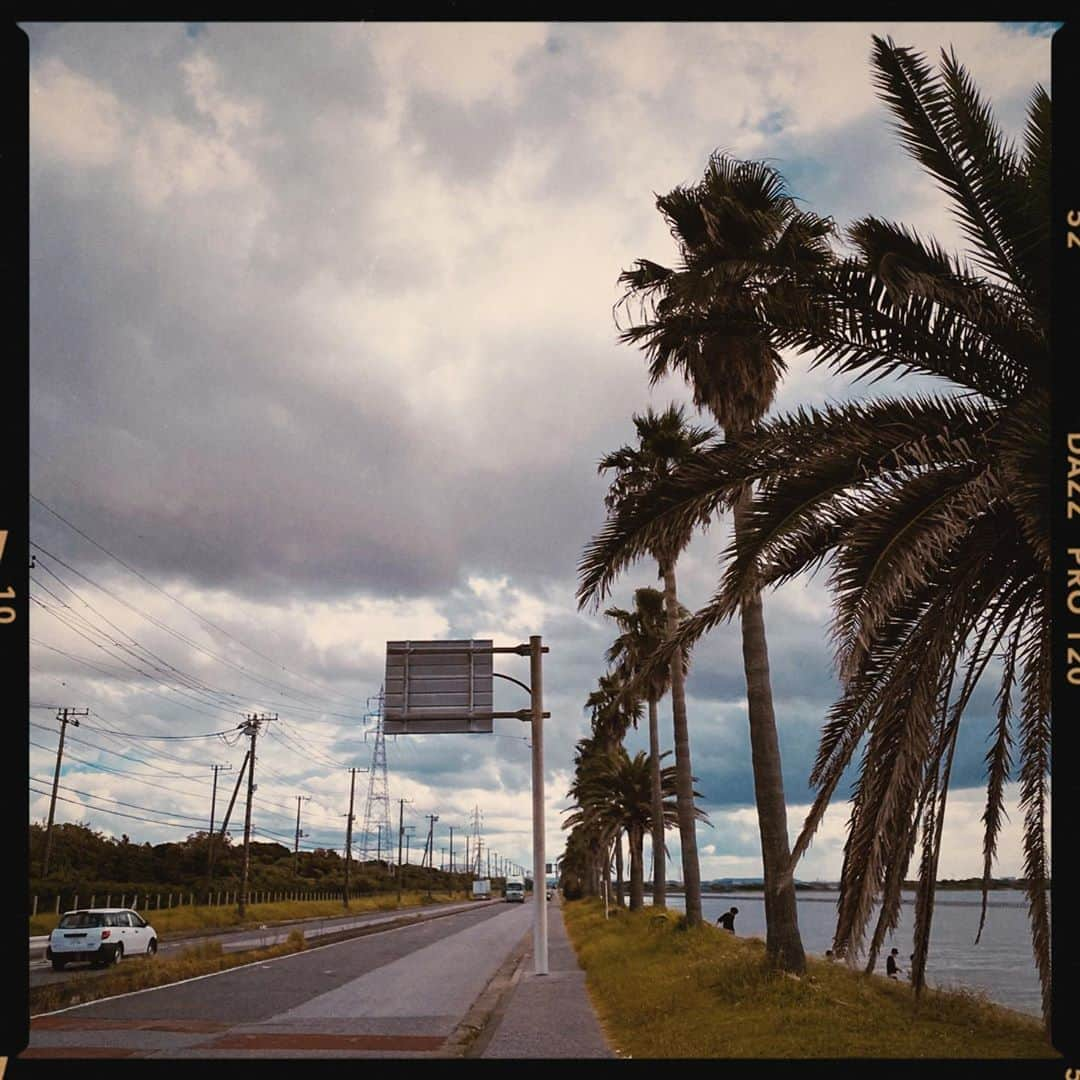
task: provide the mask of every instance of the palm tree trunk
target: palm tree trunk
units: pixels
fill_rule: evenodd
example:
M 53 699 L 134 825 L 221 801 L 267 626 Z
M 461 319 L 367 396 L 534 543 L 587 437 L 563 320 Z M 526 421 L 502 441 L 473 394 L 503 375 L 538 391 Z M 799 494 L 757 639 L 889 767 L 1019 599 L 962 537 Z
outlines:
M 616 902 L 619 907 L 624 907 L 624 874 L 622 840 L 622 831 L 617 831 L 614 842 L 615 848 L 616 882 Z
M 682 653 L 680 649 L 671 658 L 671 690 L 675 755 L 677 813 L 680 835 L 687 926 L 692 927 L 702 924 L 701 892 L 693 798 L 693 781 L 685 697 L 685 684 Z M 671 635 L 675 634 L 678 624 L 678 604 L 676 582 L 673 563 L 665 561 L 661 566 L 664 582 L 667 632 Z
M 631 911 L 641 910 L 644 905 L 644 855 L 643 851 L 644 839 L 644 832 L 642 828 L 636 827 L 628 831 L 630 854 L 630 893 L 629 906 Z
M 666 870 L 664 848 L 664 829 L 661 781 L 658 705 L 655 696 L 650 696 L 648 704 L 649 708 L 650 769 L 651 790 L 653 881 L 653 906 L 661 908 L 666 907 Z
M 599 895 L 599 876 L 597 866 L 597 860 L 594 843 L 590 841 L 587 850 L 586 869 L 585 896 L 595 897 Z
M 793 879 L 784 882 L 790 858 L 790 851 L 780 753 L 772 699 L 766 636 L 760 592 L 755 591 L 743 599 L 740 609 L 743 653 L 746 682 L 755 795 L 761 836 L 766 927 L 766 955 L 770 964 L 783 971 L 802 973 L 807 966 L 798 926 L 796 898 Z M 752 496 L 748 486 L 740 496 L 734 508 L 734 523 L 736 544 L 746 525 Z

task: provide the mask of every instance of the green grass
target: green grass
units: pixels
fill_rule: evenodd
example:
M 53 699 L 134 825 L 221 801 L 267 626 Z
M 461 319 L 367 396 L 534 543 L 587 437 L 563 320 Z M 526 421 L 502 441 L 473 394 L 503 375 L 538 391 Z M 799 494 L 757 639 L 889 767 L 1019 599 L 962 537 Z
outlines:
M 347 911 L 340 900 L 307 901 L 249 904 L 245 920 L 239 918 L 235 904 L 180 906 L 169 909 L 141 909 L 140 914 L 152 924 L 162 939 L 174 935 L 209 929 L 235 929 L 309 918 L 324 918 L 368 911 L 397 909 L 397 892 L 351 898 Z M 446 893 L 437 893 L 431 896 L 420 890 L 402 892 L 402 909 L 433 903 L 443 903 L 462 899 L 462 895 L 448 897 Z M 57 926 L 58 916 L 54 913 L 38 915 L 30 919 L 29 936 L 46 935 Z
M 30 1016 L 111 996 L 168 984 L 203 975 L 225 970 L 258 960 L 264 960 L 301 951 L 307 946 L 301 930 L 293 930 L 285 942 L 265 948 L 224 954 L 220 942 L 203 943 L 184 950 L 176 957 L 132 958 L 103 975 L 80 973 L 63 982 L 30 988 L 28 1000 Z
M 565 924 L 587 978 L 587 985 L 601 1022 L 620 1056 L 643 1058 L 1057 1058 L 1038 1021 L 993 1004 L 974 993 L 927 990 L 917 1001 L 909 986 L 812 957 L 802 979 L 768 971 L 761 939 L 741 939 L 707 925 L 691 930 L 679 930 L 674 915 L 666 926 L 653 926 L 651 908 L 639 913 L 622 912 L 606 921 L 599 901 L 578 901 L 563 906 Z

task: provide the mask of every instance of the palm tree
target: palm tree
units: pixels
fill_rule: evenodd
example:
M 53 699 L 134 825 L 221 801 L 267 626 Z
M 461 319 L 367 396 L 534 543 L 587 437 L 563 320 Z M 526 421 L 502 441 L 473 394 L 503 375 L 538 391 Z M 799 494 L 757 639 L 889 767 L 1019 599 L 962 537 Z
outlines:
M 658 703 L 670 687 L 670 667 L 648 663 L 659 652 L 666 635 L 666 621 L 663 592 L 645 586 L 634 591 L 634 606 L 632 611 L 612 607 L 605 610 L 604 615 L 614 619 L 622 631 L 609 649 L 606 658 L 609 663 L 615 664 L 628 684 L 634 686 L 639 682 L 643 683 L 642 693 L 648 703 L 651 776 L 653 883 L 653 906 L 661 908 L 666 907 L 666 866 L 664 834 L 665 819 L 662 810 Z M 678 614 L 680 621 L 690 613 L 679 603 Z M 684 678 L 688 669 L 687 654 L 682 653 Z
M 612 749 L 621 744 L 630 726 L 636 728 L 642 716 L 642 705 L 639 698 L 628 693 L 628 687 L 622 672 L 612 671 L 599 677 L 597 689 L 591 692 L 586 701 L 586 706 L 591 712 L 590 722 L 593 733 L 602 749 Z
M 611 870 L 621 826 L 609 811 L 606 798 L 599 797 L 593 781 L 600 761 L 610 757 L 622 748 L 620 743 L 613 742 L 601 732 L 595 732 L 592 736 L 579 740 L 575 749 L 575 773 L 567 795 L 574 801 L 566 812 L 573 814 L 564 824 L 564 828 L 572 827 L 581 833 L 587 855 L 586 860 L 589 877 L 586 895 L 604 895 L 606 909 Z M 617 871 L 618 903 L 622 903 L 621 864 Z
M 560 883 L 564 896 L 568 901 L 595 894 L 593 888 L 595 877 L 592 868 L 592 858 L 590 846 L 586 832 L 582 827 L 576 826 L 569 832 L 560 866 Z
M 710 409 L 730 443 L 738 443 L 771 406 L 784 364 L 763 311 L 774 298 L 797 289 L 804 278 L 829 263 L 831 222 L 799 209 L 778 172 L 766 163 L 738 161 L 724 154 L 714 154 L 699 185 L 678 188 L 656 200 L 679 246 L 680 266 L 674 270 L 643 259 L 619 277 L 625 287 L 624 310 L 634 301 L 640 305 L 639 321 L 622 330 L 620 340 L 641 345 L 649 361 L 652 382 L 674 372 L 682 375 L 692 388 L 695 406 Z M 761 838 L 767 934 L 766 949 L 769 962 L 791 973 L 805 970 L 793 882 L 783 878 L 790 856 L 781 763 L 769 674 L 768 653 L 760 594 L 750 589 L 743 594 L 740 611 L 755 794 Z M 751 491 L 748 485 L 733 505 L 736 539 L 748 528 Z
M 629 839 L 630 861 L 630 910 L 640 910 L 644 905 L 643 845 L 645 833 L 652 827 L 653 812 L 651 783 L 652 763 L 643 750 L 631 758 L 623 746 L 582 756 L 571 794 L 576 803 L 563 827 L 583 826 L 596 828 L 603 837 L 612 838 L 625 831 Z M 675 824 L 677 819 L 676 770 L 669 766 L 661 769 L 661 824 Z M 707 820 L 703 812 L 696 810 L 698 820 Z
M 599 472 L 615 472 L 604 502 L 610 514 L 649 498 L 650 491 L 671 474 L 673 470 L 712 438 L 714 432 L 686 423 L 683 408 L 672 404 L 660 414 L 648 408 L 645 414 L 632 416 L 638 439 L 637 445 L 625 445 L 601 458 Z M 680 842 L 687 922 L 694 927 L 702 922 L 700 874 L 697 850 L 692 768 L 685 694 L 685 654 L 672 654 L 669 665 L 678 796 Z M 680 616 L 675 569 L 678 557 L 693 536 L 696 521 L 677 535 L 673 534 L 647 552 L 656 561 L 664 586 L 666 628 L 668 635 L 676 632 Z M 578 571 L 584 577 L 594 562 L 598 550 L 595 541 L 587 546 Z M 579 608 L 591 601 L 598 606 L 600 592 L 583 588 L 578 590 Z M 612 568 L 611 579 L 619 572 Z
M 629 693 L 629 688 L 620 672 L 611 672 L 599 678 L 598 689 L 592 692 L 586 702 L 586 706 L 592 710 L 591 726 L 600 751 L 614 750 L 621 745 L 627 731 L 632 724 L 636 728 L 642 713 L 641 699 Z M 623 855 L 620 836 L 615 836 L 614 841 L 615 847 L 617 903 L 622 907 L 624 894 Z
M 788 876 L 812 837 L 857 746 L 864 744 L 842 869 L 840 909 L 834 946 L 838 952 L 861 949 L 876 898 L 882 906 L 870 943 L 868 968 L 900 913 L 900 889 L 921 834 L 913 974 L 916 992 L 923 988 L 942 828 L 957 731 L 977 683 L 995 656 L 999 659 L 997 706 L 987 758 L 983 911 L 1017 742 L 1027 888 L 1035 958 L 1049 1017 L 1050 960 L 1045 821 L 1050 740 L 1049 537 L 1049 198 L 1050 100 L 1041 86 L 1031 96 L 1023 150 L 1007 145 L 965 69 L 949 51 L 935 73 L 916 52 L 874 37 L 876 80 L 908 147 L 948 193 L 973 250 L 972 267 L 902 226 L 867 216 L 848 231 L 857 254 L 824 271 L 798 303 L 778 303 L 768 311 L 782 343 L 810 351 L 841 373 L 934 375 L 958 390 L 819 408 L 760 424 L 738 442 L 713 446 L 656 497 L 648 515 L 633 507 L 606 530 L 599 555 L 616 568 L 758 484 L 748 526 L 737 536 L 722 585 L 708 605 L 685 624 L 678 638 L 687 644 L 736 611 L 745 593 L 784 581 L 829 559 L 836 604 L 834 631 L 843 692 L 827 719 L 811 779 L 819 791 L 792 854 Z

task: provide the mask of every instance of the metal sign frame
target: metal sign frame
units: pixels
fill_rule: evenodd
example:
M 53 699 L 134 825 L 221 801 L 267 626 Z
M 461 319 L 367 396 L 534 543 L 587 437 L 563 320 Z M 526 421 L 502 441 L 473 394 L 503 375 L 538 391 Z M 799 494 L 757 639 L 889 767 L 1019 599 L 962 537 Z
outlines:
M 441 641 L 387 641 L 383 731 L 387 734 L 468 733 L 492 733 L 493 699 L 492 642 L 488 640 L 445 640 Z

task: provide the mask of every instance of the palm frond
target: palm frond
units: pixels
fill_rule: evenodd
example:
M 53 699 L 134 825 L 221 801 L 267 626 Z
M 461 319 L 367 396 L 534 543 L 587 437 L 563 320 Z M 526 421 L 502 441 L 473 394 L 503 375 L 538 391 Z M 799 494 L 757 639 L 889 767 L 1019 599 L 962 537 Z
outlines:
M 989 271 L 1017 285 L 1023 280 L 1014 259 L 1009 236 L 996 210 L 992 177 L 1011 179 L 1016 163 L 966 71 L 951 54 L 942 54 L 942 73 L 935 73 L 920 54 L 910 49 L 895 46 L 892 40 L 874 36 L 873 60 L 877 89 L 896 119 L 896 128 L 905 147 L 936 179 L 952 200 L 954 212 L 966 236 L 975 248 L 976 259 Z

